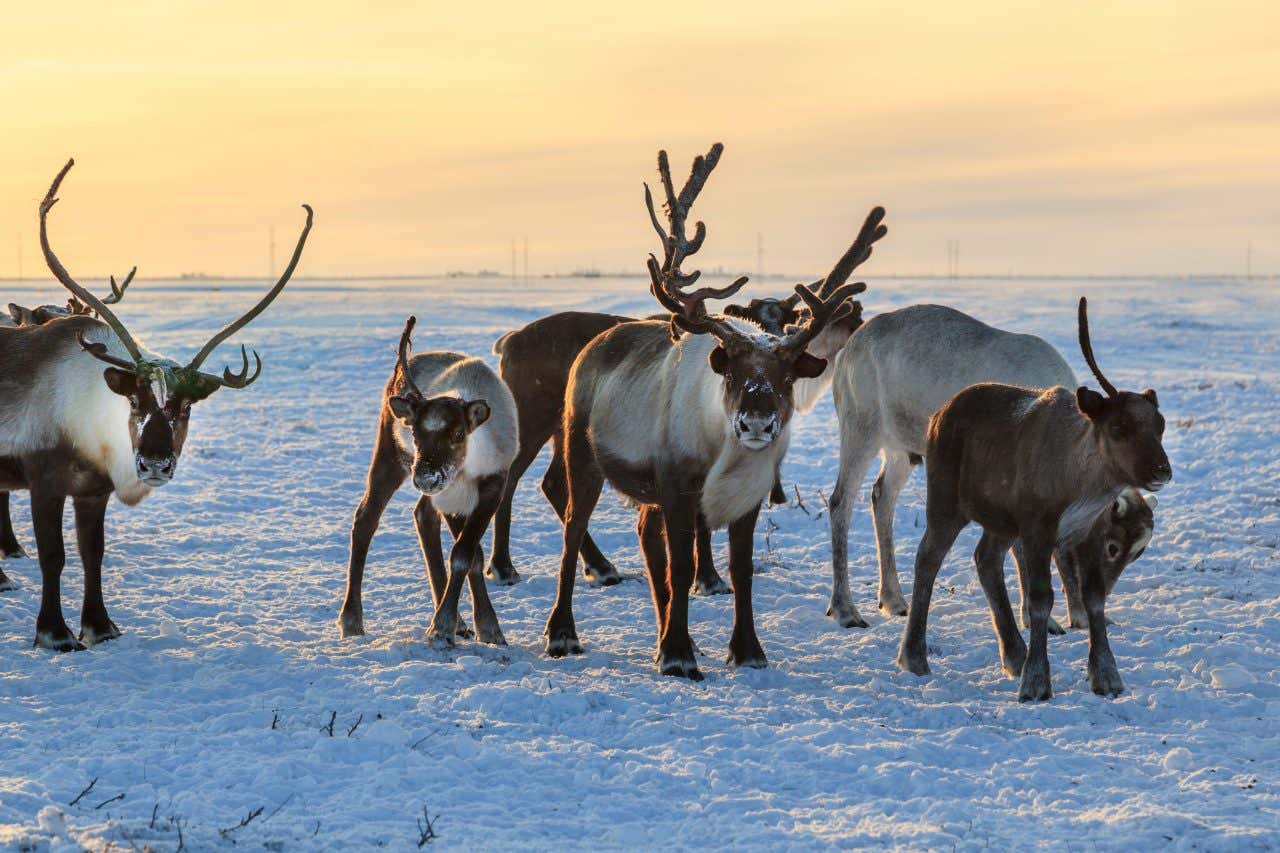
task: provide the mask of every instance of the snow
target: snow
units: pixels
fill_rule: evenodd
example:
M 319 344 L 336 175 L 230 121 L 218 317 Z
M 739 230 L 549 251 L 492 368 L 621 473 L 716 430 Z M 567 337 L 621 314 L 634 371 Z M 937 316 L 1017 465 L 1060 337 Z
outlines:
M 1280 439 L 1275 428 L 1280 394 L 1280 294 L 1275 283 L 1169 280 L 1013 282 L 870 279 L 866 313 L 928 300 L 952 305 L 999 326 L 1044 335 L 1085 375 L 1075 343 L 1075 299 L 1088 294 L 1100 364 L 1120 387 L 1159 389 L 1175 476 L 1156 509 L 1157 531 L 1144 557 L 1126 571 L 1109 604 L 1112 642 L 1128 692 L 1110 701 L 1088 691 L 1084 632 L 1049 640 L 1056 697 L 1024 706 L 1000 669 L 996 642 L 970 558 L 978 534 L 966 530 L 940 572 L 929 634 L 933 675 L 918 679 L 893 665 L 904 621 L 875 613 L 875 543 L 865 499 L 855 511 L 850 549 L 855 595 L 872 628 L 842 630 L 824 615 L 830 588 L 828 525 L 822 501 L 834 481 L 837 433 L 830 395 L 797 423 L 783 478 L 805 501 L 763 512 L 757 533 L 756 614 L 770 669 L 736 672 L 723 665 L 732 615 L 730 596 L 693 600 L 690 619 L 708 680 L 698 685 L 655 675 L 653 610 L 634 538 L 634 513 L 607 492 L 591 528 L 629 581 L 574 596 L 584 657 L 545 658 L 540 633 L 553 602 L 560 527 L 537 489 L 545 454 L 518 492 L 512 549 L 523 583 L 490 590 L 510 648 L 464 643 L 440 653 L 423 642 L 432 609 L 406 487 L 391 504 L 371 551 L 365 585 L 366 638 L 340 642 L 335 620 L 344 585 L 349 525 L 371 454 L 379 397 L 406 313 L 419 314 L 417 349 L 458 348 L 494 362 L 489 346 L 501 333 L 550 311 L 574 308 L 646 314 L 654 310 L 643 277 L 623 280 L 539 279 L 513 287 L 503 280 L 298 281 L 240 337 L 263 355 L 263 378 L 249 391 L 223 390 L 197 406 L 177 479 L 136 508 L 110 507 L 104 589 L 122 639 L 61 656 L 31 648 L 40 580 L 34 560 L 4 563 L 21 588 L 0 595 L 0 848 L 51 850 L 138 846 L 197 849 L 416 849 L 424 805 L 434 820 L 435 849 L 702 847 L 749 849 L 860 847 L 1274 848 L 1280 845 Z M 217 325 L 255 300 L 264 284 L 137 281 L 120 312 L 151 348 L 187 357 Z M 922 525 L 923 477 L 913 476 L 896 516 L 905 585 Z M 69 523 L 64 609 L 75 627 L 82 577 Z M 55 287 L 7 284 L 4 302 L 59 302 Z M 25 494 L 13 500 L 19 539 L 34 553 Z M 741 298 L 789 292 L 787 281 L 754 285 Z

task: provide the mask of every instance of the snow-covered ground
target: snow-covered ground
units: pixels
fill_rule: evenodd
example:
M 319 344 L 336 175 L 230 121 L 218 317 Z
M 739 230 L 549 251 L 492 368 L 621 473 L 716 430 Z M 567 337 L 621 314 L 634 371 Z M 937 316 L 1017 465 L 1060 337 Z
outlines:
M 365 590 L 366 639 L 340 642 L 334 621 L 344 584 L 349 521 L 368 465 L 380 392 L 406 312 L 419 314 L 418 348 L 457 348 L 487 357 L 497 335 L 547 312 L 572 307 L 639 313 L 654 311 L 643 280 L 536 280 L 512 289 L 504 280 L 299 281 L 240 337 L 263 353 L 264 377 L 249 391 L 224 390 L 197 407 L 177 480 L 133 510 L 114 503 L 108 513 L 107 605 L 125 637 L 81 653 L 58 655 L 31 648 L 40 582 L 35 560 L 5 563 L 22 588 L 0 594 L 0 845 L 18 849 L 139 848 L 186 849 L 415 849 L 424 808 L 435 821 L 433 846 L 455 849 L 685 847 L 759 849 L 873 846 L 1260 849 L 1280 847 L 1280 348 L 1280 289 L 1275 282 L 1154 281 L 965 282 L 878 280 L 870 272 L 867 313 L 922 301 L 945 302 L 1000 326 L 1044 335 L 1085 375 L 1075 343 L 1075 299 L 1089 294 L 1099 361 L 1120 387 L 1159 389 L 1176 479 L 1161 495 L 1154 542 L 1120 582 L 1109 605 L 1112 642 L 1129 692 L 1112 701 L 1093 696 L 1086 683 L 1084 633 L 1050 639 L 1056 698 L 1045 704 L 1018 705 L 1015 683 L 1002 675 L 986 607 L 970 558 L 977 535 L 967 530 L 942 569 L 930 627 L 932 677 L 914 678 L 893 665 L 903 621 L 875 613 L 875 544 L 865 503 L 856 510 L 850 551 L 856 600 L 873 627 L 845 631 L 826 618 L 830 549 L 822 496 L 833 483 L 838 430 L 829 396 L 798 423 L 783 477 L 805 500 L 761 514 L 754 599 L 769 670 L 734 672 L 722 665 L 732 616 L 729 596 L 693 600 L 690 616 L 708 680 L 698 685 L 655 675 L 653 612 L 633 534 L 633 512 L 606 494 L 591 528 L 630 581 L 608 589 L 581 589 L 575 601 L 585 656 L 550 661 L 539 637 L 553 600 L 560 527 L 536 488 L 545 460 L 533 467 L 518 496 L 512 550 L 525 582 L 492 593 L 510 648 L 465 643 L 443 653 L 422 642 L 432 609 L 406 488 L 391 505 L 371 552 Z M 120 313 L 154 350 L 187 356 L 215 326 L 256 299 L 262 285 L 137 281 Z M 905 586 L 921 527 L 923 477 L 908 484 L 897 517 Z M 82 580 L 69 526 L 65 610 L 75 626 Z M 62 301 L 54 286 L 8 286 L 1 301 Z M 19 537 L 34 552 L 25 494 L 13 499 Z M 747 292 L 785 291 L 772 280 Z

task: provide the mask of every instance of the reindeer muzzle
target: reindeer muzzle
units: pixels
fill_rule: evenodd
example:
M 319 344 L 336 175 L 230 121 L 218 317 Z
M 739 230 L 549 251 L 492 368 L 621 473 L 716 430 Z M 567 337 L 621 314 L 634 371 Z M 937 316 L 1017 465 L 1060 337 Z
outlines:
M 173 477 L 176 471 L 177 458 L 171 455 L 159 458 L 147 457 L 140 454 L 135 457 L 136 470 L 137 478 L 150 487 L 159 487 L 167 484 Z

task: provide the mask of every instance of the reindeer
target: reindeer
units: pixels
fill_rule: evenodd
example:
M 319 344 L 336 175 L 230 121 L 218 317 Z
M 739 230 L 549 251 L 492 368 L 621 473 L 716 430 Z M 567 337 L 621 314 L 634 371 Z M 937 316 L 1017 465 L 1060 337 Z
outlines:
M 260 376 L 261 360 L 255 351 L 252 374 L 244 346 L 240 373 L 207 374 L 198 369 L 216 347 L 259 315 L 280 294 L 299 262 L 312 222 L 311 208 L 288 267 L 274 287 L 248 312 L 216 333 L 186 366 L 143 349 L 107 305 L 74 280 L 52 250 L 47 233 L 47 214 L 56 202 L 59 186 L 75 161 L 68 160 L 39 206 L 41 244 L 45 260 L 57 280 L 99 317 L 67 316 L 38 326 L 0 329 L 0 456 L 0 490 L 29 489 L 42 579 L 42 598 L 36 625 L 35 645 L 59 651 L 80 649 L 121 635 L 105 608 L 101 587 L 105 510 L 112 493 L 130 507 L 172 479 L 187 435 L 190 407 L 223 387 L 244 389 Z M 68 496 L 74 503 L 78 546 L 86 575 L 79 641 L 68 628 L 61 609 L 60 580 L 65 560 L 61 518 Z
M 416 317 L 410 315 L 399 342 L 397 367 L 385 387 L 376 440 L 363 497 L 355 512 L 351 533 L 347 588 L 338 621 L 342 638 L 363 635 L 362 580 L 369 546 L 389 499 L 410 475 L 420 495 L 413 515 L 427 566 L 435 608 L 427 639 L 437 648 L 453 646 L 455 635 L 468 633 L 457 612 L 463 581 L 470 582 L 476 637 L 483 643 L 506 645 L 484 581 L 481 539 L 503 496 L 508 471 L 518 447 L 516 404 L 506 384 L 480 359 L 453 352 L 430 352 L 407 358 Z M 454 539 L 447 579 L 444 566 L 439 517 L 445 517 Z
M 662 264 L 652 254 L 648 261 L 652 294 L 671 315 L 669 322 L 620 323 L 592 340 L 575 360 L 568 383 L 564 421 L 565 464 L 569 491 L 557 599 L 546 626 L 547 652 L 553 657 L 582 652 L 573 618 L 572 597 L 577 559 L 590 517 L 605 480 L 640 506 L 638 532 L 651 583 L 659 634 L 657 662 L 661 673 L 701 680 L 688 629 L 687 610 L 697 518 L 701 515 L 710 529 L 729 527 L 729 570 L 734 591 L 735 619 L 728 655 L 731 666 L 764 667 L 767 661 L 755 631 L 751 602 L 752 546 L 756 518 L 788 443 L 795 380 L 820 376 L 827 364 L 805 350 L 829 323 L 852 311 L 849 300 L 866 286 L 844 283 L 886 230 L 879 223 L 884 211 L 873 210 L 854 243 L 815 292 L 801 285 L 795 289 L 811 310 L 807 320 L 780 337 L 705 310 L 705 300 L 731 297 L 747 282 L 745 276 L 720 289 L 706 287 L 686 293 L 700 273 L 683 274 L 680 264 L 702 246 L 706 231 L 698 221 L 692 239 L 685 234 L 685 217 L 723 151 L 717 142 L 705 157 L 697 157 L 681 192 L 675 192 L 665 151 L 658 154 L 658 168 L 665 192 L 669 233 L 660 225 L 647 184 L 645 190 L 646 207 L 665 249 Z
M 879 562 L 879 609 L 886 615 L 907 615 L 896 567 L 893 538 L 894 509 L 901 489 L 924 454 L 929 417 L 961 389 L 982 382 L 997 382 L 1029 388 L 1076 387 L 1076 376 L 1054 347 L 1039 337 L 996 329 L 952 308 L 938 305 L 915 305 L 874 316 L 861 327 L 835 359 L 833 396 L 840 424 L 841 445 L 839 471 L 830 502 L 833 585 L 828 615 L 844 627 L 868 627 L 851 598 L 848 580 L 848 528 L 856 494 L 877 451 L 882 455 L 881 469 L 870 494 Z M 1087 620 L 1069 555 L 1055 556 L 1066 595 L 1070 626 L 1087 627 Z M 1120 524 L 1113 538 L 1135 543 L 1143 533 Z M 1024 563 L 1021 546 L 1014 546 L 1015 560 L 1020 568 Z M 1049 632 L 1061 635 L 1063 628 L 1050 617 Z M 1130 561 L 1126 550 L 1114 576 Z M 1023 585 L 1023 619 L 1026 623 L 1026 597 Z
M 66 306 L 42 305 L 33 309 L 9 303 L 9 318 L 0 314 L 0 327 L 41 325 L 53 319 L 92 313 L 90 308 L 71 295 Z M 24 558 L 28 556 L 17 539 L 13 529 L 9 507 L 9 492 L 0 492 L 0 560 L 15 558 Z M 116 304 L 122 299 L 137 270 L 135 265 L 120 285 L 116 284 L 115 276 L 110 277 L 111 294 L 102 299 L 105 304 Z M 16 586 L 0 568 L 0 591 L 12 589 Z
M 1120 392 L 1104 376 L 1096 363 L 1089 338 L 1086 301 L 1082 296 L 1078 309 L 1079 340 L 1083 356 L 1107 397 L 1081 385 L 1074 394 L 1060 386 L 1041 391 L 996 383 L 975 384 L 959 392 L 930 419 L 926 443 L 927 525 L 916 556 L 912 601 L 897 661 L 902 669 L 920 675 L 928 673 L 925 633 L 932 588 L 941 563 L 959 533 L 972 520 L 985 530 L 973 557 L 992 613 L 1004 670 L 1009 676 L 1021 675 L 1019 701 L 1044 700 L 1053 697 L 1047 648 L 1047 623 L 1053 596 L 1049 564 L 1052 552 L 1075 549 L 1089 631 L 1088 674 L 1092 691 L 1100 695 L 1116 696 L 1125 689 L 1108 642 L 1104 609 L 1106 590 L 1101 571 L 1101 548 L 1079 549 L 1100 515 L 1129 487 L 1158 491 L 1173 478 L 1162 440 L 1165 424 L 1155 391 Z M 1029 599 L 1029 646 L 1023 642 L 1013 617 L 1003 577 L 1004 553 L 1019 539 L 1022 545 L 1024 582 Z
M 521 477 L 549 439 L 553 442 L 552 458 L 542 482 L 542 492 L 562 520 L 568 496 L 563 461 L 563 422 L 564 396 L 572 363 L 581 350 L 598 334 L 635 318 L 570 310 L 549 315 L 502 336 L 493 346 L 493 353 L 500 356 L 500 372 L 517 401 L 520 424 L 520 449 L 508 475 L 506 492 L 495 517 L 493 550 L 485 573 L 488 578 L 505 585 L 517 584 L 521 578 L 510 560 L 509 541 L 513 497 Z M 746 320 L 777 336 L 800 318 L 796 308 L 800 298 L 794 294 L 784 299 L 768 298 L 753 299 L 745 305 L 729 304 L 723 313 Z M 696 568 L 693 593 L 705 595 L 729 593 L 729 588 L 715 570 L 709 531 L 700 522 L 696 536 Z M 617 583 L 622 577 L 587 532 L 584 536 L 582 551 L 584 577 L 605 587 Z M 829 326 L 809 349 L 820 357 L 830 358 L 861 321 L 857 311 Z M 796 408 L 802 412 L 810 410 L 829 383 L 830 370 L 816 380 L 803 380 L 797 388 Z M 787 501 L 780 482 L 776 477 L 769 501 L 776 504 Z M 649 316 L 649 320 L 670 318 L 666 314 Z

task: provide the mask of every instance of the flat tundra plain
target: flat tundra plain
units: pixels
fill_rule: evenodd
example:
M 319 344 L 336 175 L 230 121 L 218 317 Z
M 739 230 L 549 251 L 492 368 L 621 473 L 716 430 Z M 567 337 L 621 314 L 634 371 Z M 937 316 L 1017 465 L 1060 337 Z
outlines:
M 548 660 L 540 634 L 553 601 L 561 528 L 537 488 L 548 455 L 533 466 L 517 494 L 511 551 L 524 582 L 491 590 L 509 648 L 466 642 L 442 652 L 423 643 L 432 607 L 406 485 L 388 509 L 371 550 L 365 584 L 366 638 L 341 642 L 334 622 L 344 587 L 349 525 L 370 458 L 381 391 L 406 313 L 419 315 L 416 349 L 457 349 L 487 358 L 498 335 L 552 311 L 574 308 L 642 315 L 656 310 L 643 279 L 296 280 L 264 316 L 237 337 L 263 354 L 263 378 L 248 391 L 223 390 L 197 408 L 175 481 L 135 508 L 109 507 L 103 587 L 122 639 L 62 656 L 31 648 L 40 582 L 35 559 L 4 563 L 21 588 L 0 594 L 0 846 L 15 849 L 417 849 L 613 849 L 670 845 L 743 849 L 1060 847 L 1067 849 L 1271 849 L 1280 846 L 1280 292 L 1277 281 L 1157 280 L 956 281 L 871 278 L 862 300 L 869 315 L 916 302 L 946 303 L 1002 328 L 1038 334 L 1057 346 L 1080 378 L 1089 375 L 1076 345 L 1075 300 L 1088 294 L 1098 360 L 1118 387 L 1159 390 L 1175 480 L 1161 493 L 1152 545 L 1125 573 L 1108 603 L 1111 638 L 1127 692 L 1113 701 L 1093 696 L 1085 679 L 1086 633 L 1049 638 L 1055 698 L 1020 706 L 1016 682 L 1003 676 L 988 611 L 971 561 L 977 528 L 965 530 L 940 572 L 929 629 L 931 677 L 903 674 L 893 663 L 904 620 L 876 613 L 874 537 L 864 485 L 851 527 L 851 582 L 870 629 L 841 629 L 824 615 L 831 587 L 826 496 L 837 471 L 837 424 L 829 393 L 811 414 L 797 416 L 782 477 L 792 502 L 762 512 L 756 535 L 755 609 L 769 669 L 735 672 L 723 665 L 732 617 L 731 597 L 694 598 L 689 615 L 707 679 L 699 685 L 656 675 L 654 614 L 634 534 L 634 512 L 606 489 L 591 530 L 627 579 L 612 588 L 580 588 L 574 600 L 585 656 Z M 119 313 L 150 348 L 180 358 L 261 294 L 262 282 L 169 282 L 138 279 Z M 915 473 L 897 510 L 899 564 L 906 590 L 923 521 L 924 477 Z M 68 512 L 64 606 L 73 627 L 80 607 L 81 574 Z M 6 283 L 4 302 L 63 302 L 53 283 Z M 20 540 L 35 555 L 26 494 L 12 500 Z M 786 280 L 750 284 L 743 297 L 787 293 Z M 725 574 L 724 533 L 716 534 L 716 557 Z

